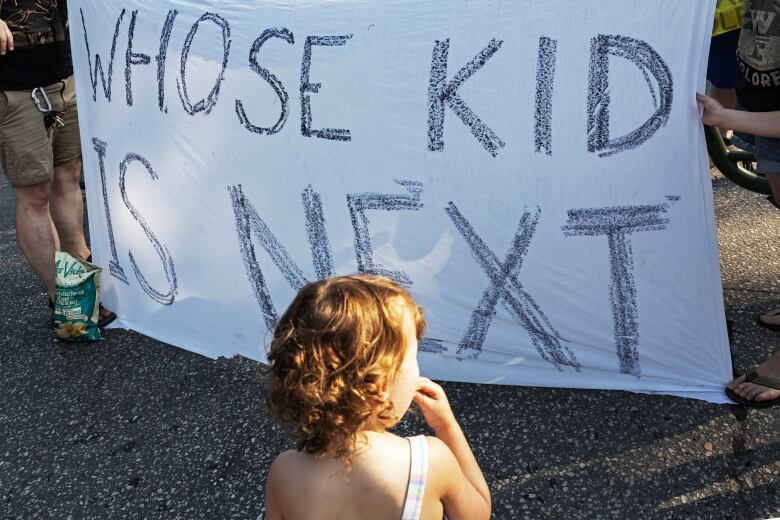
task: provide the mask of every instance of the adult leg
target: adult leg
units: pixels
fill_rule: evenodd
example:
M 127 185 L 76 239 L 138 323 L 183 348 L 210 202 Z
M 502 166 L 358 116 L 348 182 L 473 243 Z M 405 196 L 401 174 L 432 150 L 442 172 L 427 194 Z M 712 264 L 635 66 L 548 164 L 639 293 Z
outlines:
M 73 257 L 85 260 L 92 254 L 86 243 L 83 228 L 84 221 L 83 216 L 84 211 L 82 195 L 79 183 L 82 163 L 80 157 L 61 164 L 54 166 L 54 178 L 52 182 L 52 189 L 50 206 L 52 219 L 56 228 L 55 236 L 59 236 L 62 251 L 69 253 Z M 101 319 L 113 316 L 112 312 L 101 306 L 99 311 Z
M 16 207 L 15 205 L 17 241 L 20 248 L 30 265 L 43 283 L 50 298 L 53 299 L 56 291 L 54 258 L 58 242 L 58 237 L 49 213 L 49 202 L 51 190 L 50 181 L 45 181 L 34 185 L 15 187 Z
M 62 250 L 79 259 L 85 259 L 90 255 L 90 251 L 86 244 L 83 229 L 83 201 L 79 183 L 81 171 L 81 158 L 76 158 L 62 164 L 54 165 L 54 177 L 51 187 L 51 196 L 50 203 L 51 217 L 56 227 Z
M 731 382 L 727 387 L 745 399 L 758 402 L 780 398 L 780 390 L 768 388 L 758 384 L 744 382 L 745 376 L 743 375 Z M 779 351 L 762 364 L 757 367 L 756 371 L 762 376 L 769 377 L 780 378 L 780 353 Z
M 83 232 L 84 216 L 83 200 L 79 182 L 82 164 L 77 105 L 73 78 L 72 76 L 53 86 L 53 90 L 48 97 L 61 101 L 64 125 L 53 132 L 53 150 L 54 178 L 52 188 L 51 213 L 62 243 L 62 250 L 79 259 L 86 259 L 92 254 L 87 246 Z M 110 323 L 117 316 L 100 305 L 100 326 Z
M 53 298 L 55 291 L 55 276 L 54 257 L 58 244 L 58 237 L 50 215 L 49 207 L 53 169 L 53 158 L 50 139 L 41 114 L 32 103 L 29 91 L 1 91 L 0 96 L 0 159 L 4 172 L 14 189 L 17 242 L 28 263 L 44 285 L 49 296 Z

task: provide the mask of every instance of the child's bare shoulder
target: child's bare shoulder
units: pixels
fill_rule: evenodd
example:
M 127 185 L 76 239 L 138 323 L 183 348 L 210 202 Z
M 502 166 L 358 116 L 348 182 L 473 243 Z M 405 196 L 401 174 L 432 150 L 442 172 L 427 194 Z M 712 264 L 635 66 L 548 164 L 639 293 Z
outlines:
M 297 474 L 302 473 L 310 462 L 311 457 L 308 455 L 295 450 L 287 450 L 277 456 L 273 462 L 269 471 L 269 480 L 282 481 L 286 481 L 290 479 L 295 479 Z
M 434 436 L 425 436 L 428 445 L 429 455 L 429 460 L 443 460 L 450 458 L 454 460 L 454 456 L 450 448 L 440 439 Z
M 274 461 L 274 464 L 278 463 L 281 464 L 293 464 L 297 462 L 300 463 L 301 459 L 310 457 L 309 456 L 297 450 L 290 449 L 283 452 L 278 455 Z
M 463 474 L 460 467 L 451 449 L 442 441 L 436 437 L 430 436 L 426 436 L 428 446 L 429 458 L 428 472 L 430 485 L 443 493 L 446 489 L 450 488 L 454 480 Z

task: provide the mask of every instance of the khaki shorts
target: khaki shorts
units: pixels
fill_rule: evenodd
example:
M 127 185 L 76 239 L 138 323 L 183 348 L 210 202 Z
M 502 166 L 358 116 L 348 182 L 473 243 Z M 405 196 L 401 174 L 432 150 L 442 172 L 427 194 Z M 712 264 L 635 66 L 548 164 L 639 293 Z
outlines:
M 31 96 L 31 91 L 0 91 L 0 166 L 13 186 L 22 187 L 52 180 L 55 166 L 64 163 L 81 156 L 81 149 L 76 98 L 73 78 L 72 76 L 62 81 L 46 87 L 45 90 L 54 111 L 63 112 L 64 128 L 54 125 L 47 130 L 44 121 L 44 114 L 37 110 Z M 43 102 L 42 95 L 38 98 Z

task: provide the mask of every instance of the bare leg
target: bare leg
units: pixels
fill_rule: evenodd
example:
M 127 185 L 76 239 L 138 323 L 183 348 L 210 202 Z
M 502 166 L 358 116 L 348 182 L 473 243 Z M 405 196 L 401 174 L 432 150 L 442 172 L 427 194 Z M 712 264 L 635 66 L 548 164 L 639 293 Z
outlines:
M 49 221 L 51 228 L 52 236 L 54 240 L 54 245 L 55 251 L 62 251 L 59 238 L 56 228 L 49 212 Z
M 82 159 L 78 158 L 54 167 L 54 179 L 52 183 L 51 198 L 51 218 L 56 228 L 55 236 L 59 236 L 61 243 L 62 250 L 76 258 L 84 260 L 90 256 L 91 252 L 86 243 L 83 230 L 83 215 L 84 211 L 82 195 L 79 183 L 82 163 Z M 104 317 L 112 313 L 101 306 L 99 316 Z
M 44 182 L 30 186 L 15 187 L 16 203 L 16 222 L 17 240 L 20 248 L 31 266 L 43 283 L 49 295 L 53 299 L 56 290 L 54 258 L 58 239 L 49 214 L 50 182 Z
M 757 402 L 774 399 L 780 397 L 780 390 L 772 389 L 757 384 L 749 383 L 744 383 L 744 376 L 740 376 L 728 385 L 730 389 L 745 399 L 752 400 Z M 776 353 L 765 362 L 756 368 L 759 375 L 769 377 L 780 377 L 780 353 Z
M 735 89 L 721 88 L 712 86 L 710 90 L 710 95 L 718 101 L 727 109 L 735 109 L 737 100 Z M 731 129 L 719 129 L 721 134 L 724 138 L 728 136 L 728 134 Z
M 81 170 L 81 159 L 79 158 L 54 167 L 54 179 L 52 183 L 50 207 L 52 219 L 56 227 L 61 243 L 62 250 L 67 252 L 75 258 L 85 259 L 90 255 L 90 251 L 86 244 L 83 229 L 83 202 L 79 182 Z

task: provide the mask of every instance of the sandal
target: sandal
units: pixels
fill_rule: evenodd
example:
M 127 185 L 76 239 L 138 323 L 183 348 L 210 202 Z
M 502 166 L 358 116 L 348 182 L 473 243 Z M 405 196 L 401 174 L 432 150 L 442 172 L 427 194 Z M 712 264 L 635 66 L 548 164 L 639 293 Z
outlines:
M 97 324 L 99 328 L 103 328 L 115 321 L 117 317 L 116 313 L 107 309 L 101 304 L 99 304 L 99 318 Z
M 768 329 L 776 331 L 780 331 L 780 309 L 775 309 L 763 314 L 758 316 L 756 320 L 758 324 Z
M 725 388 L 725 392 L 730 399 L 744 406 L 754 408 L 766 408 L 780 404 L 780 397 L 774 399 L 763 401 L 758 401 L 746 399 L 740 396 L 729 388 Z M 780 390 L 780 378 L 759 375 L 754 368 L 746 374 L 744 382 L 752 383 L 758 385 L 763 386 L 767 388 Z

